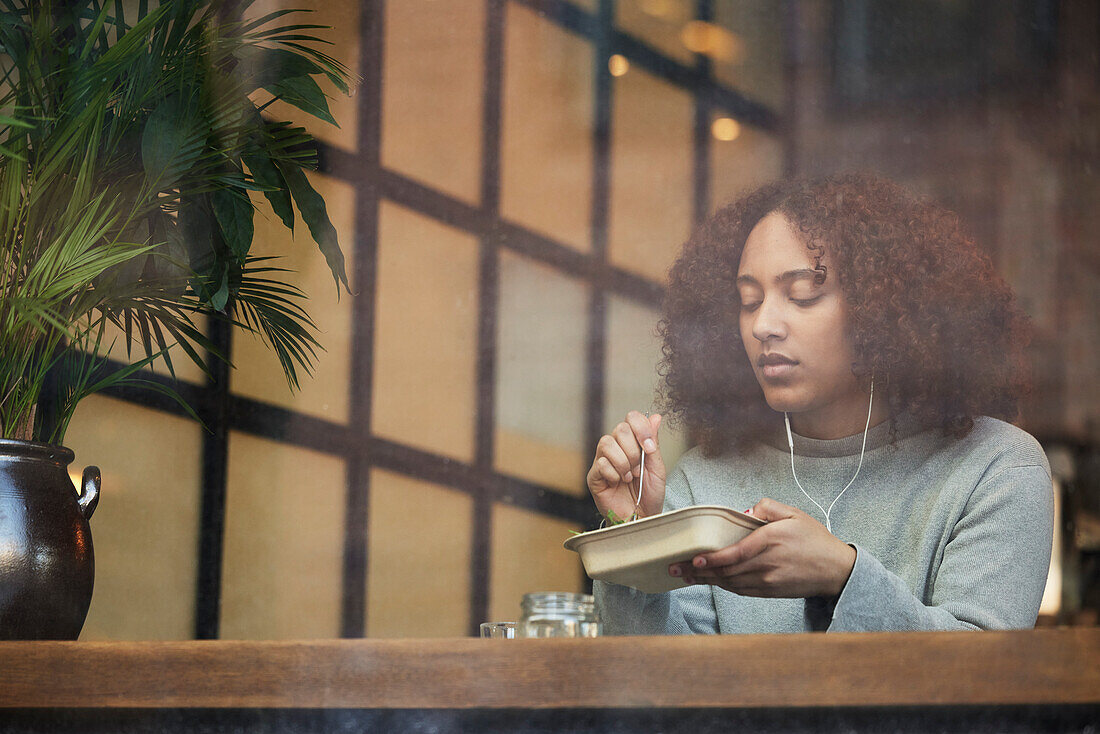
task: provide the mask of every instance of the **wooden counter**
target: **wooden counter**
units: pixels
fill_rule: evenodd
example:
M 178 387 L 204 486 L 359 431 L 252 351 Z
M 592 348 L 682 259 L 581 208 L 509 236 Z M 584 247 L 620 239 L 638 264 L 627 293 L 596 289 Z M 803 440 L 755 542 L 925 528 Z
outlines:
M 758 636 L 605 638 L 581 640 L 337 640 L 294 642 L 249 642 L 217 641 L 104 643 L 0 642 L 0 707 L 22 709 L 23 722 L 34 720 L 30 709 L 203 709 L 231 709 L 480 710 L 753 709 L 781 711 L 895 707 L 906 709 L 961 707 L 971 712 L 1006 706 L 1100 712 L 1100 628 L 1074 628 L 1020 632 L 825 634 Z

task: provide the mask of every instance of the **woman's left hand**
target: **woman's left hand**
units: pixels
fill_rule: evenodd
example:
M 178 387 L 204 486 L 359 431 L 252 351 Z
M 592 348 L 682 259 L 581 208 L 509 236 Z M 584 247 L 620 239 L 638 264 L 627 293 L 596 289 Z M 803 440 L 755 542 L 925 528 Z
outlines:
M 711 584 L 744 596 L 796 598 L 839 596 L 848 580 L 856 559 L 856 550 L 835 537 L 820 523 L 802 511 L 765 497 L 753 507 L 749 514 L 769 522 L 734 545 L 715 551 L 696 555 L 690 563 L 673 564 L 668 568 L 671 576 L 682 576 L 687 583 Z

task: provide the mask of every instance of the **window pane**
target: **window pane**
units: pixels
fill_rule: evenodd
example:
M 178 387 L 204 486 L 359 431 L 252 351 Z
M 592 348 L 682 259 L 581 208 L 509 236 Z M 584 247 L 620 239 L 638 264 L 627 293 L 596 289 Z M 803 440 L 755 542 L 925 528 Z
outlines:
M 358 73 L 359 31 L 359 2 L 355 0 L 258 0 L 247 9 L 246 18 L 252 21 L 277 10 L 305 8 L 312 12 L 291 14 L 271 21 L 270 27 L 291 24 L 319 24 L 330 28 L 301 31 L 331 42 L 320 46 L 320 50 L 344 64 L 353 76 Z M 307 114 L 295 107 L 280 101 L 268 106 L 265 111 L 274 119 L 290 121 L 305 127 L 316 139 L 350 150 L 357 150 L 357 97 L 345 95 L 325 77 L 313 77 L 328 98 L 329 108 L 339 127 Z M 253 100 L 262 105 L 271 99 L 271 95 L 264 90 L 253 94 Z M 353 96 L 357 90 L 353 80 L 348 80 Z
M 227 639 L 294 639 L 339 637 L 345 526 L 346 477 L 344 461 L 327 455 L 239 433 L 230 434 L 221 607 L 220 637 Z
M 684 43 L 685 28 L 694 17 L 695 3 L 691 0 L 618 0 L 615 5 L 616 11 L 615 24 L 622 31 L 636 37 L 667 56 L 687 65 L 694 65 L 694 54 Z
M 694 108 L 690 94 L 645 73 L 633 69 L 624 76 L 615 79 L 612 147 L 609 257 L 615 265 L 661 282 L 690 230 L 693 192 L 692 173 L 693 152 L 692 134 Z
M 656 397 L 660 379 L 656 368 L 661 358 L 661 343 L 656 332 L 660 311 L 619 297 L 611 296 L 608 300 L 608 337 L 606 357 L 606 391 L 603 430 L 607 433 L 632 410 L 656 412 Z M 662 458 L 668 468 L 673 466 L 685 449 L 683 435 L 670 424 L 667 416 L 663 419 L 658 435 Z
M 525 593 L 548 591 L 583 592 L 583 569 L 577 554 L 564 548 L 563 544 L 571 535 L 571 531 L 584 530 L 579 525 L 509 505 L 496 504 L 493 508 L 489 615 L 493 621 L 518 621 L 522 598 Z
M 293 235 L 284 227 L 260 195 L 253 198 L 258 210 L 252 254 L 279 256 L 272 264 L 295 272 L 271 274 L 301 288 L 309 298 L 302 305 L 319 329 L 315 336 L 325 351 L 319 351 L 312 377 L 299 368 L 300 391 L 292 392 L 273 351 L 257 336 L 238 330 L 234 334 L 232 356 L 237 368 L 231 372 L 231 388 L 238 394 L 337 422 L 346 422 L 349 414 L 350 345 L 353 296 L 341 291 L 338 295 L 331 272 L 323 256 L 300 219 Z M 353 187 L 329 177 L 310 174 L 310 181 L 326 201 L 328 213 L 337 232 L 350 280 L 353 268 L 355 199 Z
M 714 4 L 714 23 L 730 35 L 729 53 L 712 56 L 714 73 L 719 82 L 734 88 L 751 99 L 768 105 L 777 110 L 781 109 L 785 101 L 784 67 L 785 46 L 783 30 L 784 4 L 768 0 L 741 0 L 737 2 L 719 2 Z
M 516 4 L 507 4 L 502 135 L 502 175 L 501 208 L 504 217 L 584 251 L 589 249 L 591 205 L 593 98 L 592 75 L 593 53 L 591 44 Z
M 575 280 L 525 258 L 505 253 L 501 258 L 498 318 L 498 340 L 496 402 L 495 467 L 500 471 L 573 493 L 584 494 L 585 459 L 589 449 L 584 446 L 586 313 L 590 289 Z
M 477 239 L 396 205 L 382 202 L 378 264 L 372 427 L 379 435 L 468 461 L 473 460 L 476 393 L 478 246 Z
M 369 637 L 419 637 L 464 636 L 468 633 L 471 540 L 473 519 L 473 500 L 464 493 L 386 471 L 376 470 L 370 473 L 367 633 Z
M 711 148 L 711 207 L 712 211 L 755 188 L 780 178 L 783 172 L 783 148 L 780 139 L 752 127 L 740 124 L 729 126 L 739 134 L 732 140 L 726 141 L 717 139 L 712 135 L 710 142 Z
M 479 196 L 483 63 L 484 3 L 465 0 L 392 0 L 386 3 L 382 119 L 382 164 L 453 195 L 476 203 Z
M 81 640 L 124 639 L 188 639 L 193 638 L 199 533 L 202 428 L 195 422 L 108 397 L 92 396 L 81 402 L 70 425 L 65 442 L 77 455 L 68 472 L 79 487 L 84 465 L 99 465 L 102 474 L 101 499 L 90 521 L 96 571 L 94 592 Z

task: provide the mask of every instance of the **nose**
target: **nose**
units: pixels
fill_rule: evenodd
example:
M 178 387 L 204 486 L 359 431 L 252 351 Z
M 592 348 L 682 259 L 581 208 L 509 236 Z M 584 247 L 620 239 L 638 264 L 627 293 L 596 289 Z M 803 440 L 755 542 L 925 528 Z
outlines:
M 752 315 L 752 334 L 757 340 L 764 342 L 770 339 L 783 340 L 787 334 L 787 327 L 782 306 L 775 298 L 765 298 Z

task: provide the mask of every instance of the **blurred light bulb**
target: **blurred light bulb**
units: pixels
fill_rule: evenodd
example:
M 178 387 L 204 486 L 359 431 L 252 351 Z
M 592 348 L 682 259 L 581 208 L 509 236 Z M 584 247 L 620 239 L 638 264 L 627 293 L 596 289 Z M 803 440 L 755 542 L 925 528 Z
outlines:
M 691 21 L 683 26 L 680 35 L 681 42 L 690 52 L 707 55 L 718 61 L 728 61 L 740 64 L 744 57 L 744 44 L 741 39 L 726 29 L 711 23 L 703 21 Z
M 741 133 L 741 125 L 736 120 L 726 117 L 714 119 L 711 129 L 712 135 L 718 140 L 727 142 L 735 140 Z
M 615 54 L 609 57 L 608 64 L 609 70 L 612 76 L 617 77 L 623 76 L 628 72 L 630 65 L 628 60 L 623 56 L 619 54 Z
M 670 22 L 678 22 L 690 18 L 694 12 L 694 7 L 686 0 L 643 0 L 641 7 L 642 12 L 650 16 Z
M 642 11 L 647 14 L 656 17 L 664 17 L 669 14 L 672 9 L 669 0 L 645 0 L 642 4 Z

